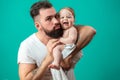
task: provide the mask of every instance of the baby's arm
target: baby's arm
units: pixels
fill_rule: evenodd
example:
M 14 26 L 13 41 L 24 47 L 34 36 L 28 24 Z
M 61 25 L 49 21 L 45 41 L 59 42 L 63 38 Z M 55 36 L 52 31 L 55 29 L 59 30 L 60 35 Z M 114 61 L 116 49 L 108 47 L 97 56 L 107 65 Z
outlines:
M 77 36 L 77 31 L 75 27 L 71 27 L 68 32 L 68 37 L 64 38 L 65 37 L 60 38 L 60 42 L 64 43 L 65 44 L 72 44 L 76 42 Z M 64 33 L 64 35 L 65 35 L 65 34 Z

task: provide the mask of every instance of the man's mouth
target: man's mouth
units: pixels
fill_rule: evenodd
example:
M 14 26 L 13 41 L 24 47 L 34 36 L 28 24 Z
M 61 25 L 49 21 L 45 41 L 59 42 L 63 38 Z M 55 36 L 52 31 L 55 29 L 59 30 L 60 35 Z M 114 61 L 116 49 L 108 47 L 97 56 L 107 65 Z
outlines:
M 54 30 L 60 29 L 60 25 L 56 25 L 54 29 L 56 29 Z

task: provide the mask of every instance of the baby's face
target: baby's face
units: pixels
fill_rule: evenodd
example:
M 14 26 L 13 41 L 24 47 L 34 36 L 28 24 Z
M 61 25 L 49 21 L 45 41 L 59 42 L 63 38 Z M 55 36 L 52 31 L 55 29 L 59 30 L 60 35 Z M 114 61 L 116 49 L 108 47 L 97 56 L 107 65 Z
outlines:
M 74 17 L 70 11 L 66 9 L 62 9 L 60 12 L 60 22 L 64 29 L 66 29 L 73 26 L 74 22 Z

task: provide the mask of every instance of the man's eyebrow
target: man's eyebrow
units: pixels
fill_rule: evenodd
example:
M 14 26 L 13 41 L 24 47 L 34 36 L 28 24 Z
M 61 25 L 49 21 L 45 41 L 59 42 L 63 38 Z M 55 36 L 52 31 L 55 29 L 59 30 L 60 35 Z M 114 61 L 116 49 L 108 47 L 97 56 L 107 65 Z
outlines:
M 47 16 L 46 17 L 45 19 L 56 16 L 56 13 L 55 15 L 51 15 Z
M 45 19 L 48 20 L 46 19 L 53 17 L 51 16 L 46 16 Z
M 52 17 L 53 17 L 51 14 L 50 16 L 46 16 L 45 19 Z
M 50 16 L 45 16 L 47 17 L 45 18 L 52 17 L 51 14 Z

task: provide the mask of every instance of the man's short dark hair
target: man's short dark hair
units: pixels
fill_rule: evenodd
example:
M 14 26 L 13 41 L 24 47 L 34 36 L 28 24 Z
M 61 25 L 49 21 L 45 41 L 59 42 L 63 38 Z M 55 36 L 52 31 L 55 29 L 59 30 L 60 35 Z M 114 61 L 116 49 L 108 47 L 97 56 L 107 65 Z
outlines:
M 33 19 L 38 15 L 39 15 L 39 10 L 41 9 L 45 9 L 53 7 L 52 6 L 52 4 L 47 0 L 43 0 L 45 1 L 40 1 L 35 3 L 31 6 L 30 13 L 30 14 Z

